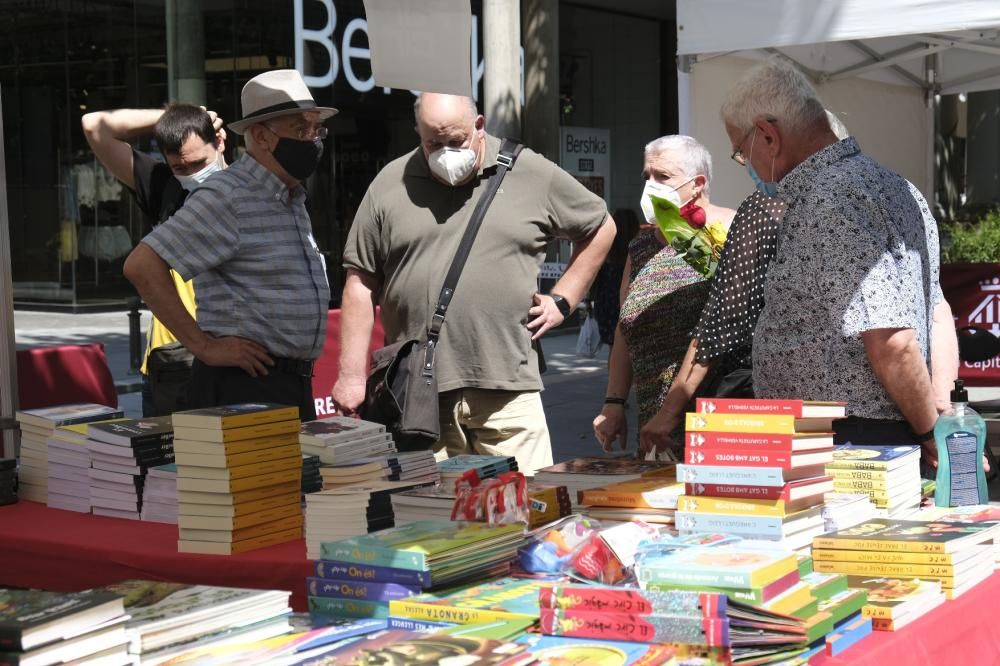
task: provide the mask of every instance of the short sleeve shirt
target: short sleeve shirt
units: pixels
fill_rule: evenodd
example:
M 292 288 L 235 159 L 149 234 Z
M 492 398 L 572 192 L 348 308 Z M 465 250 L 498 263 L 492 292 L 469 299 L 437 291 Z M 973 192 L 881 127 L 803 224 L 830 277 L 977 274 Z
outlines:
M 524 149 L 503 181 L 478 234 L 448 310 L 436 357 L 439 391 L 465 387 L 521 391 L 541 389 L 536 356 L 526 324 L 548 240 L 556 238 L 580 242 L 595 233 L 607 217 L 606 204 L 563 170 L 530 149 Z M 425 336 L 444 278 L 474 208 L 495 168 L 500 139 L 487 135 L 486 151 L 480 172 L 468 183 L 453 188 L 434 179 L 420 148 L 388 164 L 373 181 L 359 207 L 344 250 L 344 266 L 375 276 L 381 284 L 380 302 L 387 343 Z
M 133 149 L 133 178 L 135 186 L 134 193 L 137 204 L 151 225 L 155 225 L 169 218 L 182 206 L 188 194 L 171 171 L 169 165 L 146 154 Z
M 739 207 L 729 230 L 717 271 L 712 280 L 708 299 L 700 317 L 695 333 L 698 340 L 696 360 L 701 364 L 724 358 L 737 365 L 749 367 L 754 329 L 764 302 L 764 286 L 767 269 L 776 254 L 779 222 L 784 212 L 784 203 L 754 190 Z
M 217 336 L 240 336 L 257 341 L 278 357 L 315 360 L 322 352 L 330 295 L 323 258 L 313 237 L 310 218 L 305 206 L 305 193 L 301 185 L 291 192 L 276 176 L 247 154 L 223 171 L 210 177 L 189 195 L 183 207 L 144 238 L 144 242 L 185 279 L 194 278 L 200 328 Z
M 777 254 L 768 271 L 763 308 L 755 333 L 753 348 L 754 387 L 757 397 L 847 401 L 849 415 L 872 418 L 900 419 L 902 415 L 874 373 L 865 353 L 862 334 L 868 330 L 902 328 L 914 329 L 923 358 L 928 361 L 933 306 L 940 300 L 938 230 L 925 200 L 911 183 L 863 155 L 852 137 L 822 149 L 796 167 L 779 183 L 779 195 L 788 205 L 780 230 Z

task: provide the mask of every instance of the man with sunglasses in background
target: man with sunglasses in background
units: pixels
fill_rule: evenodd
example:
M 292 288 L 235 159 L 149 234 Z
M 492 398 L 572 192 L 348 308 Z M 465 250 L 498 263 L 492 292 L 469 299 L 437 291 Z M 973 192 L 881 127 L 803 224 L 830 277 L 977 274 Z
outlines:
M 253 77 L 244 87 L 241 95 L 243 118 L 229 125 L 230 130 L 245 137 L 247 152 L 228 169 L 195 188 L 181 209 L 142 240 L 125 262 L 125 273 L 153 312 L 195 356 L 187 403 L 192 408 L 247 402 L 298 404 L 302 421 L 315 419 L 311 382 L 313 363 L 322 351 L 330 295 L 324 260 L 314 240 L 302 183 L 318 168 L 327 131 L 321 124 L 336 113 L 336 109 L 317 106 L 300 75 L 294 70 L 276 70 Z M 197 293 L 198 323 L 186 311 L 169 276 L 171 268 L 186 279 L 194 278 Z

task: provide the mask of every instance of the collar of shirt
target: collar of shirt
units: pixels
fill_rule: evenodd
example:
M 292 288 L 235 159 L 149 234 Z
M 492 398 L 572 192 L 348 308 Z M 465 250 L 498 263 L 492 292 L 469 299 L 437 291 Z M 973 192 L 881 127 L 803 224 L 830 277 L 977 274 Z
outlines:
M 852 136 L 830 145 L 818 151 L 798 165 L 781 180 L 778 185 L 778 197 L 787 203 L 791 203 L 814 186 L 816 178 L 821 171 L 832 164 L 850 156 L 860 153 L 860 147 Z
M 423 154 L 422 148 L 418 147 L 407 162 L 404 169 L 404 175 L 428 178 L 434 178 Z M 501 143 L 500 139 L 486 133 L 485 138 L 485 154 L 478 172 L 481 179 L 485 171 L 496 166 Z
M 301 183 L 297 185 L 291 190 L 271 171 L 261 164 L 247 152 L 239 160 L 252 180 L 259 184 L 264 191 L 270 191 L 273 199 L 287 205 L 300 202 L 305 198 L 305 190 Z

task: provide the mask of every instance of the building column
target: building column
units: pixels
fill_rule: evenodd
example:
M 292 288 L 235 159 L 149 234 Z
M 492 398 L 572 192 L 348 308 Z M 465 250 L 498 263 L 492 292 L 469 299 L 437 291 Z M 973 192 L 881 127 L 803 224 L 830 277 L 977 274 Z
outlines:
M 559 0 L 521 0 L 521 6 L 524 65 L 525 95 L 522 138 L 525 144 L 554 162 L 559 162 L 560 149 L 559 54 Z
M 168 65 L 168 77 L 171 100 L 198 105 L 205 105 L 207 100 L 205 76 L 205 48 L 204 19 L 200 0 L 173 0 L 166 3 L 166 9 Z
M 484 100 L 483 107 L 487 131 L 497 137 L 521 137 L 520 42 L 520 3 L 512 0 L 483 0 L 484 60 Z
M 994 205 L 1000 198 L 1000 184 L 996 179 L 996 175 L 1000 170 L 1000 91 L 973 92 L 967 96 L 968 120 L 968 132 L 966 166 L 967 187 L 967 205 L 978 206 Z

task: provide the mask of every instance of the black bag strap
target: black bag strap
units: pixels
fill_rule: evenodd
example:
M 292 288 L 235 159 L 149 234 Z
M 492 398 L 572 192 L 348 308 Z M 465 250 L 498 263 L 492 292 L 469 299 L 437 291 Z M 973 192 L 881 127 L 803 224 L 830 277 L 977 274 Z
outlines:
M 476 205 L 444 281 L 435 310 L 430 323 L 423 364 L 423 375 L 428 376 L 433 374 L 434 352 L 454 292 L 486 213 L 494 198 L 507 172 L 511 170 L 523 147 L 520 143 L 510 139 L 503 139 L 497 158 L 497 163 L 494 171 L 489 178 L 486 188 Z

